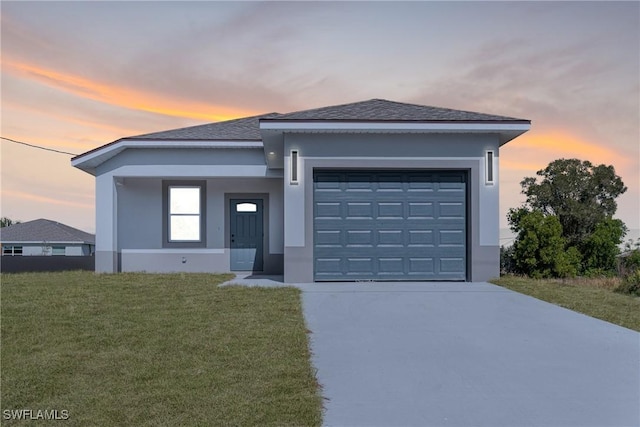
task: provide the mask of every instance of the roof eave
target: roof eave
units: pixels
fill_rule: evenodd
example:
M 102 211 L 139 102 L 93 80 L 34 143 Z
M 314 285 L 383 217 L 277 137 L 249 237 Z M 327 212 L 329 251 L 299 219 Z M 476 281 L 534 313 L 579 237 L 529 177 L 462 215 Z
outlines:
M 286 133 L 400 133 L 464 133 L 495 134 L 499 135 L 500 145 L 504 144 L 529 130 L 532 123 L 528 120 L 482 121 L 359 121 L 329 121 L 325 120 L 305 121 L 268 119 L 260 121 L 260 126 L 262 138 L 266 145 L 269 139 L 271 145 L 274 140 L 274 136 Z
M 261 131 L 265 130 L 288 131 L 331 131 L 335 132 L 346 131 L 377 132 L 426 132 L 431 131 L 464 132 L 511 131 L 517 130 L 522 131 L 528 131 L 532 122 L 525 120 L 483 121 L 406 121 L 328 120 L 278 120 L 271 119 L 259 121 Z
M 177 140 L 130 138 L 123 138 L 75 157 L 71 159 L 71 165 L 92 175 L 96 175 L 96 168 L 108 160 L 114 157 L 126 149 L 134 148 L 147 149 L 170 148 L 193 148 L 226 149 L 240 149 L 263 148 L 262 141 L 253 139 L 247 140 Z
M 31 240 L 2 240 L 1 242 L 3 245 L 8 244 L 35 244 L 40 245 L 44 243 L 49 244 L 74 244 L 78 245 L 80 244 L 95 245 L 95 242 L 85 241 L 77 240 L 79 241 L 61 240 L 35 240 L 37 241 Z

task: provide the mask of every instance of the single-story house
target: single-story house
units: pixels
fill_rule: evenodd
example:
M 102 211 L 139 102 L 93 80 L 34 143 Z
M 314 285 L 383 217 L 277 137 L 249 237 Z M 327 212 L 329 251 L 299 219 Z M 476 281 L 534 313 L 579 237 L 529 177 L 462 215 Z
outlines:
M 95 236 L 91 234 L 58 222 L 46 219 L 38 219 L 0 228 L 0 242 L 2 247 L 1 256 L 92 256 L 95 250 Z
M 437 280 L 482 281 L 499 275 L 499 147 L 530 129 L 530 120 L 374 99 L 366 101 L 282 114 L 274 113 L 119 139 L 73 158 L 72 165 L 96 177 L 96 272 L 138 271 L 159 272 L 214 272 L 245 271 L 284 275 L 285 282 L 380 280 Z

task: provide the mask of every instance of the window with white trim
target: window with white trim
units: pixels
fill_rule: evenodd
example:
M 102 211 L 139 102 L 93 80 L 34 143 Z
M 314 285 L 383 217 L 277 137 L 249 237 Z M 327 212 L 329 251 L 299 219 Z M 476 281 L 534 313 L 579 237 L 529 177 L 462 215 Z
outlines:
M 197 242 L 201 240 L 200 225 L 200 213 L 201 215 L 200 197 L 201 187 L 192 187 L 170 186 L 169 189 L 169 241 L 174 242 Z
M 20 257 L 23 253 L 23 247 L 21 246 L 3 246 L 2 249 L 2 255 L 5 256 L 9 256 L 20 255 Z
M 163 227 L 163 247 L 205 247 L 205 198 L 206 190 L 205 181 L 164 181 L 163 186 L 163 210 L 164 214 Z

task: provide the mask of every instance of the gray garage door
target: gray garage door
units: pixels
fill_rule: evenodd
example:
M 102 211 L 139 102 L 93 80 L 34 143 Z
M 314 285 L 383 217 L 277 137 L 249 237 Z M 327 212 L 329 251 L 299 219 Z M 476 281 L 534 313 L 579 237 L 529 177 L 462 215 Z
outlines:
M 363 280 L 466 280 L 466 172 L 418 171 L 372 171 L 316 170 L 314 174 L 314 278 L 318 281 Z

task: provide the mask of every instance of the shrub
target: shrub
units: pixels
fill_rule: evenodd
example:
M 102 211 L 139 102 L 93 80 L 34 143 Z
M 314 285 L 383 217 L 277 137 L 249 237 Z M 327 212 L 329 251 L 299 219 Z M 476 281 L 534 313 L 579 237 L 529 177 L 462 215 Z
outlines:
M 640 298 L 640 269 L 636 269 L 633 273 L 629 274 L 624 280 L 622 284 L 615 289 L 615 292 L 632 295 L 639 296 Z
M 640 249 L 634 249 L 630 251 L 630 252 L 620 259 L 620 264 L 621 266 L 620 271 L 622 275 L 626 275 L 630 272 L 633 272 L 640 269 Z
M 512 245 L 508 247 L 502 246 L 500 248 L 500 271 L 502 275 L 509 274 L 516 274 L 516 267 L 514 255 L 514 246 Z
M 617 257 L 620 252 L 619 247 L 626 232 L 627 228 L 621 220 L 608 218 L 598 223 L 593 232 L 580 242 L 579 246 L 582 257 L 583 272 L 588 275 L 612 274 L 616 272 Z
M 518 233 L 513 246 L 513 255 L 516 273 L 523 274 L 533 278 L 572 277 L 579 271 L 581 258 L 580 252 L 574 247 L 570 247 L 565 250 L 566 241 L 562 236 L 562 227 L 557 217 L 553 215 L 544 215 L 538 211 L 528 211 L 524 209 L 512 210 L 508 213 L 512 231 Z

